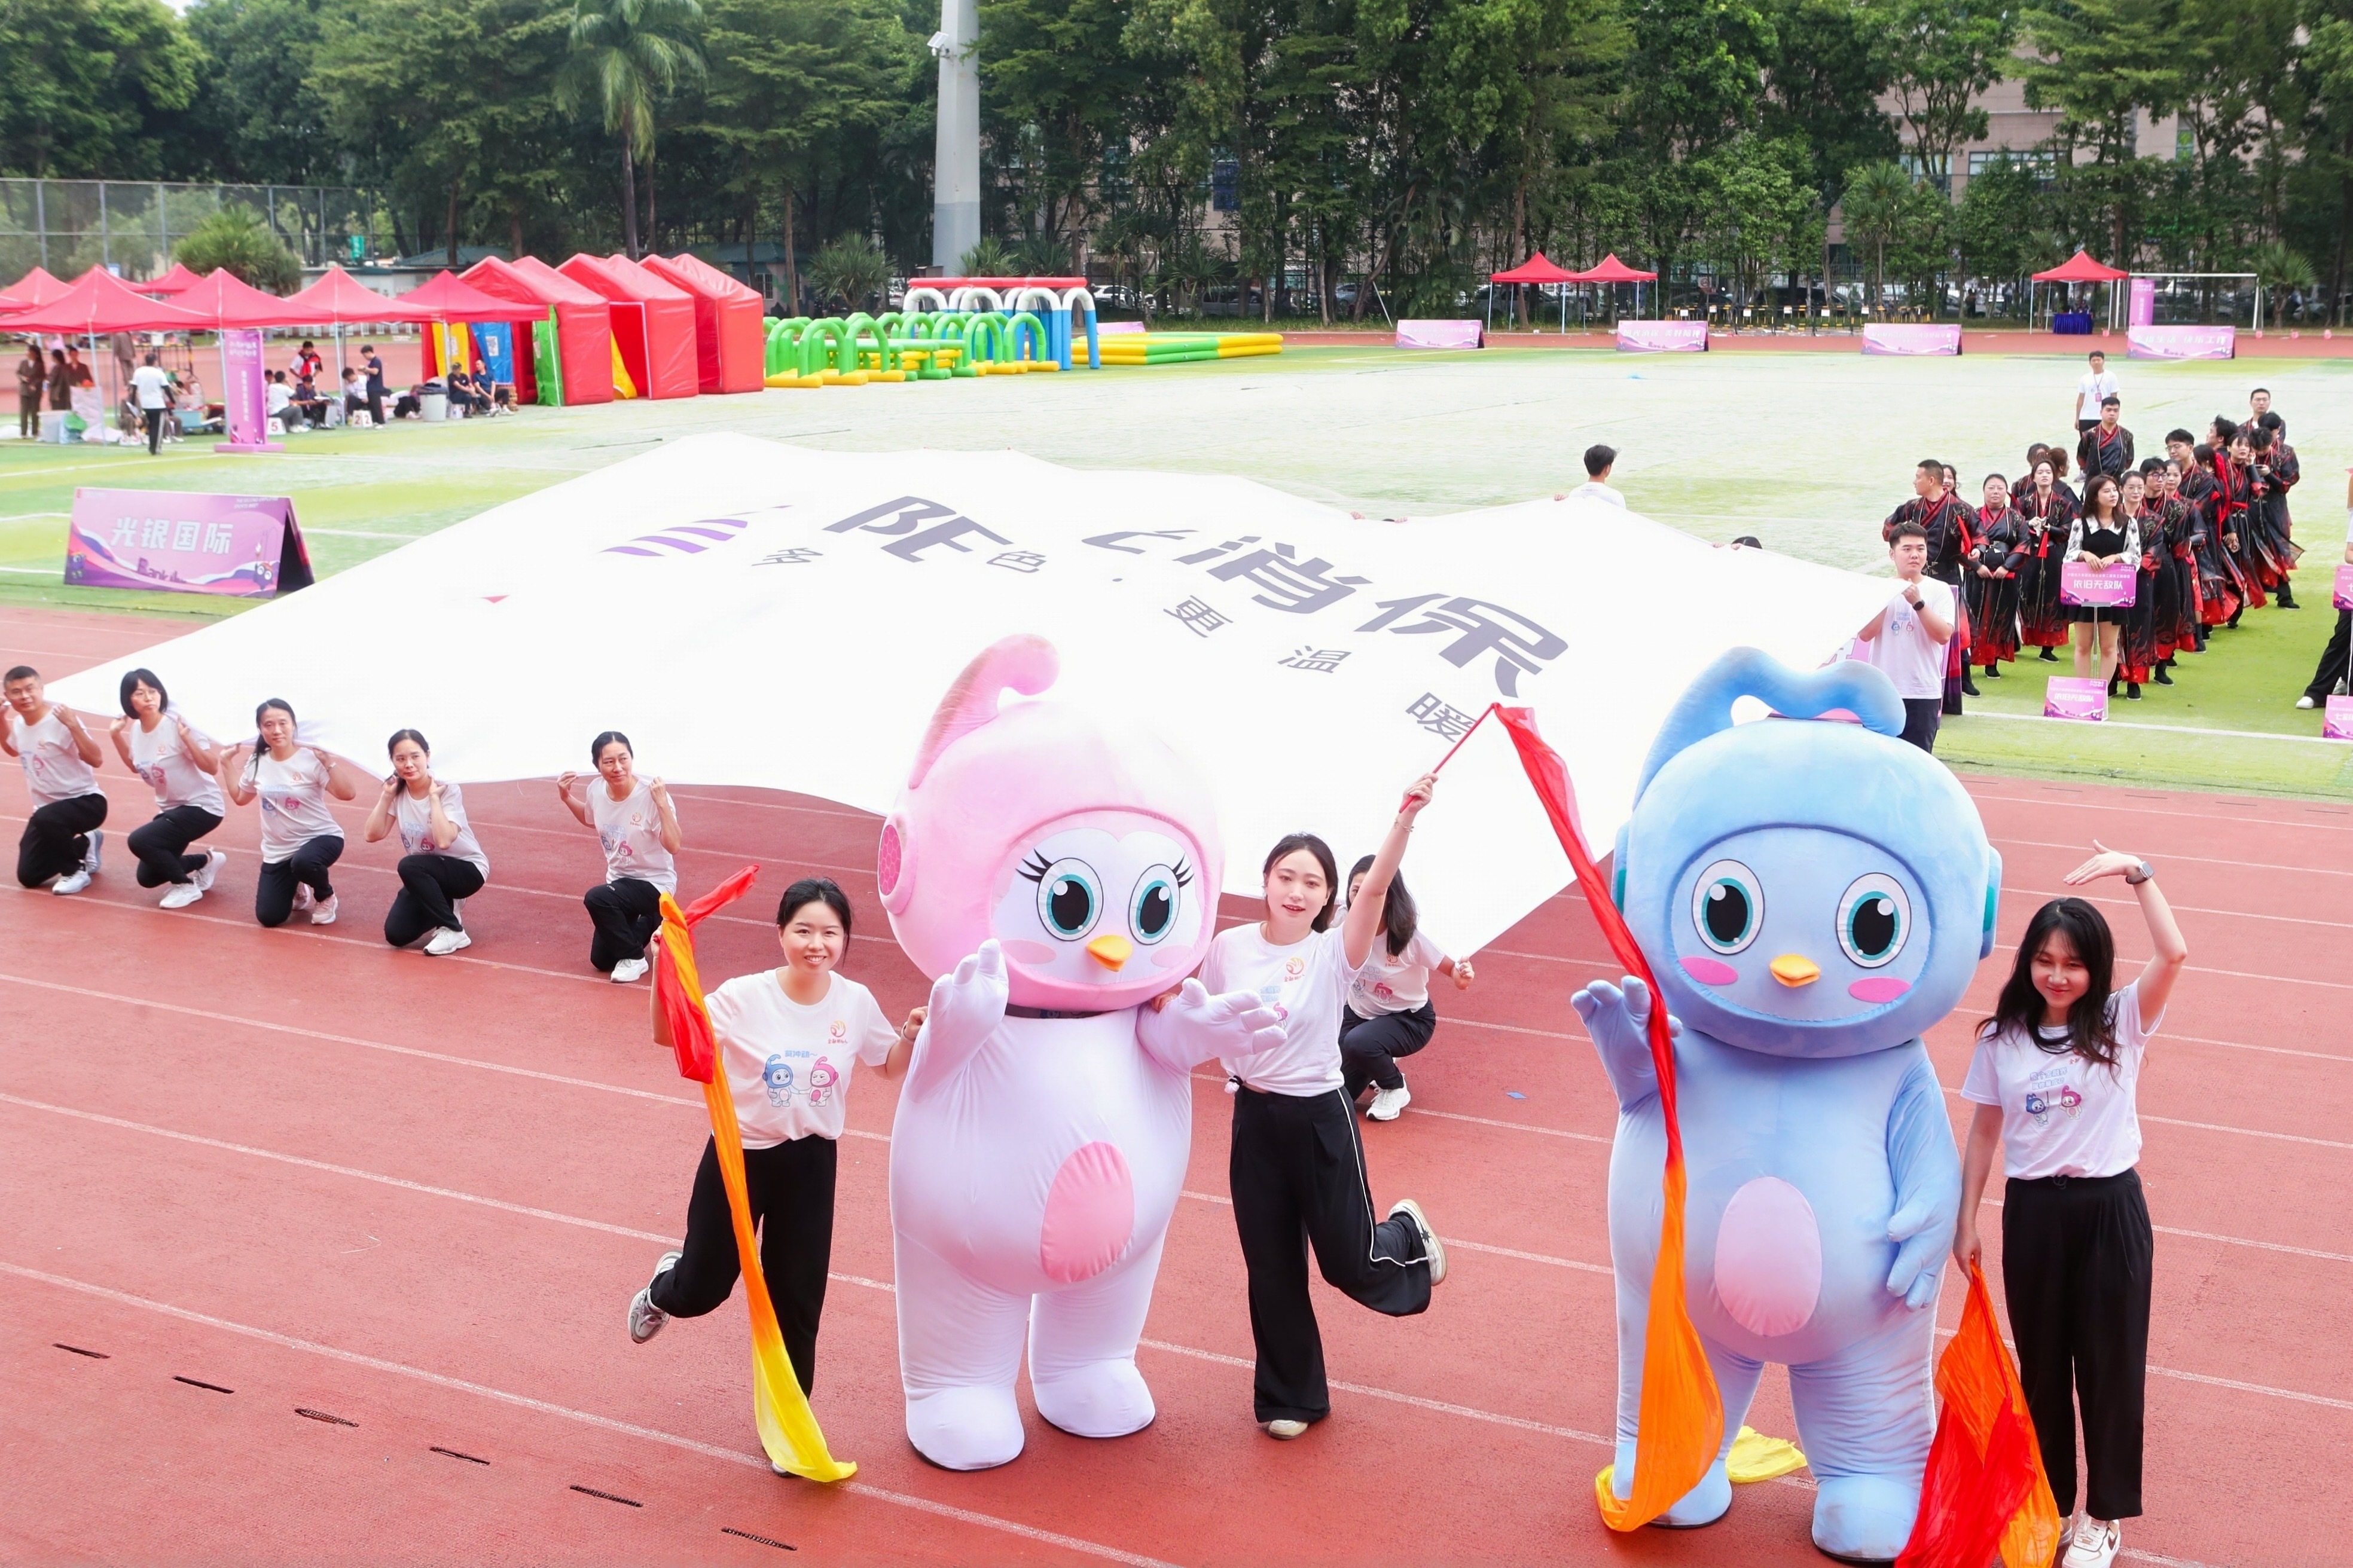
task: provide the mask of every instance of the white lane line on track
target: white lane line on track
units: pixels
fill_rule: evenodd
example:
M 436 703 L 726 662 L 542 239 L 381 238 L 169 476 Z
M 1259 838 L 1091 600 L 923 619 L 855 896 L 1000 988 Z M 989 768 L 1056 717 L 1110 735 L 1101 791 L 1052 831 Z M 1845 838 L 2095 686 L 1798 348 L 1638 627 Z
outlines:
M 417 1367 L 248 1325 L 85 1281 L 0 1261 L 0 1273 L 295 1351 L 491 1400 L 494 1402 L 763 1471 L 770 1468 L 765 1454 L 750 1454 L 517 1394 Z M 864 1498 L 1007 1533 L 1092 1557 L 1144 1568 L 1174 1568 L 1162 1561 L 1100 1543 L 851 1479 L 836 1484 L 837 1489 Z
M 2191 812 L 2137 805 L 2121 805 L 2105 795 L 2087 795 L 2080 799 L 2016 797 L 1970 793 L 1976 801 L 2042 806 L 2052 805 L 2088 808 L 2140 815 L 2189 817 L 2211 826 L 2218 820 L 2212 813 Z M 2262 828 L 2314 828 L 2336 831 L 2353 831 L 2353 822 L 2337 823 L 2306 820 L 2290 821 L 2260 817 L 2240 816 L 2224 819 L 2242 826 Z
M 2174 903 L 2168 900 L 2168 906 L 2177 912 L 2207 915 L 2231 919 L 2261 920 L 2318 926 L 2339 930 L 2353 930 L 2353 922 L 2320 920 L 2235 910 L 2221 910 Z M 2089 902 L 2120 908 L 2138 908 L 2137 901 L 2113 898 L 2092 898 L 2076 889 L 2042 889 L 2005 885 L 2002 889 L 2005 896 L 2015 895 L 2021 898 L 2050 899 L 2076 896 Z
M 2340 1150 L 2353 1150 L 2353 1142 L 2334 1140 L 2155 1115 L 2140 1111 L 2138 1121 L 2146 1122 Z M 1946 1087 L 1944 1092 L 1948 1099 L 1960 1100 L 1958 1089 Z
M 1610 1267 L 1441 1236 L 1439 1239 L 1449 1248 L 1506 1257 L 1548 1266 L 1614 1278 L 1614 1268 Z M 1181 1188 L 1179 1195 L 1187 1199 L 1229 1208 L 1233 1203 L 1229 1197 Z
M 2306 866 L 2302 867 L 2232 860 L 2215 858 L 2190 856 L 2168 852 L 2162 857 L 2165 862 L 2180 861 L 2195 864 L 2221 866 L 2233 869 L 2291 872 L 2353 877 L 2353 870 Z M 2059 849 L 2080 854 L 2088 846 L 1994 837 L 1990 841 L 1996 845 Z

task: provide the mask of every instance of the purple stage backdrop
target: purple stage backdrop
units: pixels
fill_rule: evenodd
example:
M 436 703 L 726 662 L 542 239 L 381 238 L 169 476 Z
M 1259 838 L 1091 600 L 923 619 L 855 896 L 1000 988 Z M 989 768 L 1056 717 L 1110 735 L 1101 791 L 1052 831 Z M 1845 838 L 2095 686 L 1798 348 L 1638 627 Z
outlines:
M 2232 359 L 2235 354 L 2235 328 L 2231 326 L 2163 326 L 2143 325 L 2127 329 L 2128 358 L 2162 360 Z
M 1708 345 L 1705 321 L 1620 321 L 1616 327 L 1616 348 L 1621 352 L 1706 352 Z
M 1867 355 L 1926 356 L 1957 356 L 1962 352 L 1961 328 L 1957 325 L 1873 323 L 1862 328 L 1861 352 Z
M 290 498 L 188 492 L 80 489 L 75 492 L 63 581 L 68 584 L 258 597 L 311 585 L 312 574 Z

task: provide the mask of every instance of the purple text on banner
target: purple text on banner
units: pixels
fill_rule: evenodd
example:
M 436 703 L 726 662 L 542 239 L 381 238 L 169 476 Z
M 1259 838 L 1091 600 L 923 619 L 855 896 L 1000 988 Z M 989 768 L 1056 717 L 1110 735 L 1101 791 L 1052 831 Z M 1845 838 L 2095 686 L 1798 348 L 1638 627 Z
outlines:
M 2336 569 L 2333 599 L 2334 607 L 2342 610 L 2353 609 L 2353 563 L 2339 564 Z
M 2137 571 L 2135 563 L 2126 560 L 2105 567 L 2094 567 L 2074 560 L 2062 564 L 2060 595 L 2062 604 L 2100 608 L 2130 607 L 2136 601 Z
M 2151 278 L 2133 278 L 2130 284 L 2128 324 L 2133 327 L 2146 327 L 2154 323 L 2154 308 L 2155 279 Z
M 1953 325 L 1873 323 L 1862 328 L 1861 352 L 1866 355 L 1957 356 L 1962 352 L 1961 327 Z
M 2128 357 L 2135 359 L 2177 360 L 2203 359 L 2233 359 L 2235 351 L 2235 328 L 2231 326 L 2167 326 L 2136 325 L 2127 329 Z
M 235 452 L 279 451 L 284 447 L 268 441 L 262 334 L 255 329 L 233 329 L 221 331 L 219 339 L 224 368 L 225 440 L 216 449 Z
M 2323 739 L 2353 741 L 2353 696 L 2332 696 L 2327 699 Z
M 1482 347 L 1482 323 L 1477 320 L 1409 320 L 1397 321 L 1394 345 L 1401 349 L 1475 349 Z
M 2100 721 L 2105 720 L 2106 711 L 2106 688 L 2103 681 L 2091 678 L 2052 677 L 2048 679 L 2044 717 L 2078 721 Z
M 1707 352 L 1707 329 L 1705 321 L 1620 321 L 1616 331 L 1616 347 L 1622 352 Z
M 164 491 L 80 489 L 75 492 L 63 582 L 69 584 L 254 597 L 310 584 L 311 574 L 289 498 Z

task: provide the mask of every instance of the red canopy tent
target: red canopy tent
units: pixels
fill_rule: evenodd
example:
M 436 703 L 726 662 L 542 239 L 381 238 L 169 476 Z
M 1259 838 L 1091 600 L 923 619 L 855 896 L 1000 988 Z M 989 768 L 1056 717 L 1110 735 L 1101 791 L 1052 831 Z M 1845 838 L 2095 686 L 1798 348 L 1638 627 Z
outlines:
M 1490 284 L 1523 285 L 1562 284 L 1575 280 L 1575 275 L 1558 267 L 1539 250 L 1519 267 L 1504 271 L 1491 273 Z M 1562 329 L 1565 332 L 1567 295 L 1565 290 L 1561 293 Z M 1493 297 L 1492 288 L 1489 296 L 1488 323 L 1492 327 Z
M 44 304 L 64 293 L 69 286 L 37 265 L 4 292 L 0 292 L 0 310 L 17 310 L 32 305 Z
M 294 324 L 324 323 L 339 329 L 347 324 L 374 323 L 406 320 L 391 298 L 364 288 L 339 266 L 331 266 L 318 280 L 286 299 L 290 307 L 299 306 L 302 311 Z
M 527 256 L 513 264 L 494 257 L 484 258 L 461 275 L 461 280 L 480 292 L 526 307 L 515 319 L 532 323 L 531 352 L 527 356 L 519 342 L 515 352 L 517 399 L 549 404 L 586 404 L 613 401 L 611 310 L 603 298 Z
M 152 296 L 174 297 L 196 286 L 206 276 L 189 268 L 183 263 L 175 261 L 168 271 L 157 279 L 133 286 L 136 291 Z
M 171 301 L 179 308 L 205 317 L 206 324 L 217 330 L 249 329 L 300 325 L 317 318 L 291 310 L 292 300 L 271 295 L 249 285 L 224 268 L 204 276 Z
M 2080 247 L 2075 254 L 2060 266 L 2031 275 L 2030 293 L 2030 329 L 2034 316 L 2031 285 L 2035 283 L 2087 284 L 2113 283 L 2126 279 L 2129 275 L 2126 271 L 2110 268 L 2090 258 L 2085 250 Z M 2114 296 L 2112 291 L 2110 315 L 2114 316 Z
M 626 368 L 640 396 L 658 399 L 696 395 L 698 388 L 693 299 L 687 291 L 650 274 L 626 258 L 577 254 L 556 268 L 565 277 L 605 298 L 610 303 L 614 334 Z
M 670 258 L 650 256 L 641 264 L 644 268 L 693 296 L 699 390 L 707 395 L 761 391 L 765 384 L 765 333 L 763 300 L 759 292 L 691 254 Z
M 423 285 L 401 296 L 394 302 L 403 320 L 448 323 L 511 321 L 518 319 L 515 305 L 469 285 L 446 268 Z
M 1623 283 L 1635 285 L 1635 316 L 1641 318 L 1641 283 L 1656 281 L 1657 274 L 1653 271 L 1638 270 L 1622 262 L 1612 251 L 1593 267 L 1572 275 L 1572 281 L 1614 285 Z
M 92 363 L 100 362 L 95 346 L 96 336 L 121 331 L 167 330 L 200 330 L 211 324 L 203 317 L 167 302 L 146 298 L 102 268 L 94 267 L 45 303 L 0 313 L 0 331 L 37 334 L 46 332 L 88 337 Z M 113 387 L 109 404 L 120 402 L 123 388 Z

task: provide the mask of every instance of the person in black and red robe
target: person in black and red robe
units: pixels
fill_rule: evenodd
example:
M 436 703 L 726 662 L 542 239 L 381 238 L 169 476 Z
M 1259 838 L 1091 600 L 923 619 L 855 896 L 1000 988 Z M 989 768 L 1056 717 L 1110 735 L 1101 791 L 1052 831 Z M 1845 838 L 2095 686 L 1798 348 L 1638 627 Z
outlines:
M 2264 572 L 2263 586 L 2274 593 L 2279 609 L 2295 609 L 2291 574 L 2302 552 L 2293 541 L 2286 493 L 2301 477 L 2299 461 L 2279 435 L 2284 425 L 2277 414 L 2266 413 L 2256 426 L 2247 432 L 2251 451 L 2251 515 L 2256 559 Z
M 2158 658 L 2152 676 L 2156 685 L 2172 685 L 2171 671 L 2181 653 L 2198 651 L 2195 574 L 2190 563 L 2189 541 L 2195 512 L 2179 496 L 2180 467 L 2168 458 L 2149 467 L 2150 510 L 2158 534 L 2155 626 Z
M 2076 460 L 2087 479 L 2096 473 L 2106 473 L 2120 479 L 2135 467 L 2135 446 L 2132 435 L 2119 424 L 2120 400 L 2113 394 L 2103 400 L 2099 425 L 2083 433 L 2076 448 Z
M 2053 454 L 2047 449 L 2031 470 L 2028 480 L 2014 489 L 2012 506 L 2021 521 L 2021 565 L 2020 598 L 2020 634 L 2022 646 L 2037 647 L 2042 661 L 2057 661 L 2056 648 L 2068 645 L 2071 620 L 2059 596 L 2061 567 L 2069 529 L 2077 512 L 2070 496 L 2059 487 Z
M 2025 561 L 2024 523 L 2010 505 L 2009 482 L 2000 474 L 1988 475 L 1983 485 L 1984 503 L 1977 510 L 1971 552 L 1966 564 L 1967 612 L 1973 640 L 1967 658 L 1990 679 L 2000 677 L 1999 663 L 2015 658 L 2019 647 L 2021 575 Z M 1978 694 L 1965 679 L 1964 691 L 1970 696 Z
M 1948 651 L 1942 711 L 1949 715 L 1960 714 L 1969 629 L 1963 600 L 1962 563 L 1971 546 L 1969 509 L 1950 493 L 1947 479 L 1947 468 L 1940 460 L 1924 459 L 1915 466 L 1913 499 L 1895 509 L 1883 525 L 1883 539 L 1891 542 L 1899 525 L 1915 521 L 1926 532 L 1929 555 L 1925 573 L 1953 589 L 1957 619 Z
M 2147 468 L 2131 470 L 2123 479 L 2123 500 L 2134 541 L 2138 545 L 2137 575 L 2133 604 L 2123 611 L 2118 638 L 2116 677 L 2126 683 L 2125 698 L 2140 700 L 2142 685 L 2152 681 L 2166 653 L 2170 651 L 2169 642 L 2160 643 L 2159 581 L 2162 554 L 2160 513 L 2151 506 Z
M 2260 608 L 2267 602 L 2252 553 L 2253 531 L 2249 515 L 2252 483 L 2252 450 L 2242 431 L 2232 426 L 2224 444 L 2214 448 L 2211 463 L 2216 487 L 2212 518 L 2239 593 L 2239 602 L 2222 624 L 2226 629 L 2235 629 L 2245 608 Z M 2215 422 L 2218 432 L 2230 422 L 2219 419 Z
M 2213 479 L 2190 433 L 2183 427 L 2169 431 L 2166 442 L 2169 460 L 2179 473 L 2174 495 L 2189 510 L 2179 552 L 2186 569 L 2180 601 L 2193 628 L 2179 643 L 2182 651 L 2204 651 L 2208 626 L 2204 589 L 2205 573 L 2200 563 L 2211 540 L 2211 509 L 2214 494 Z

